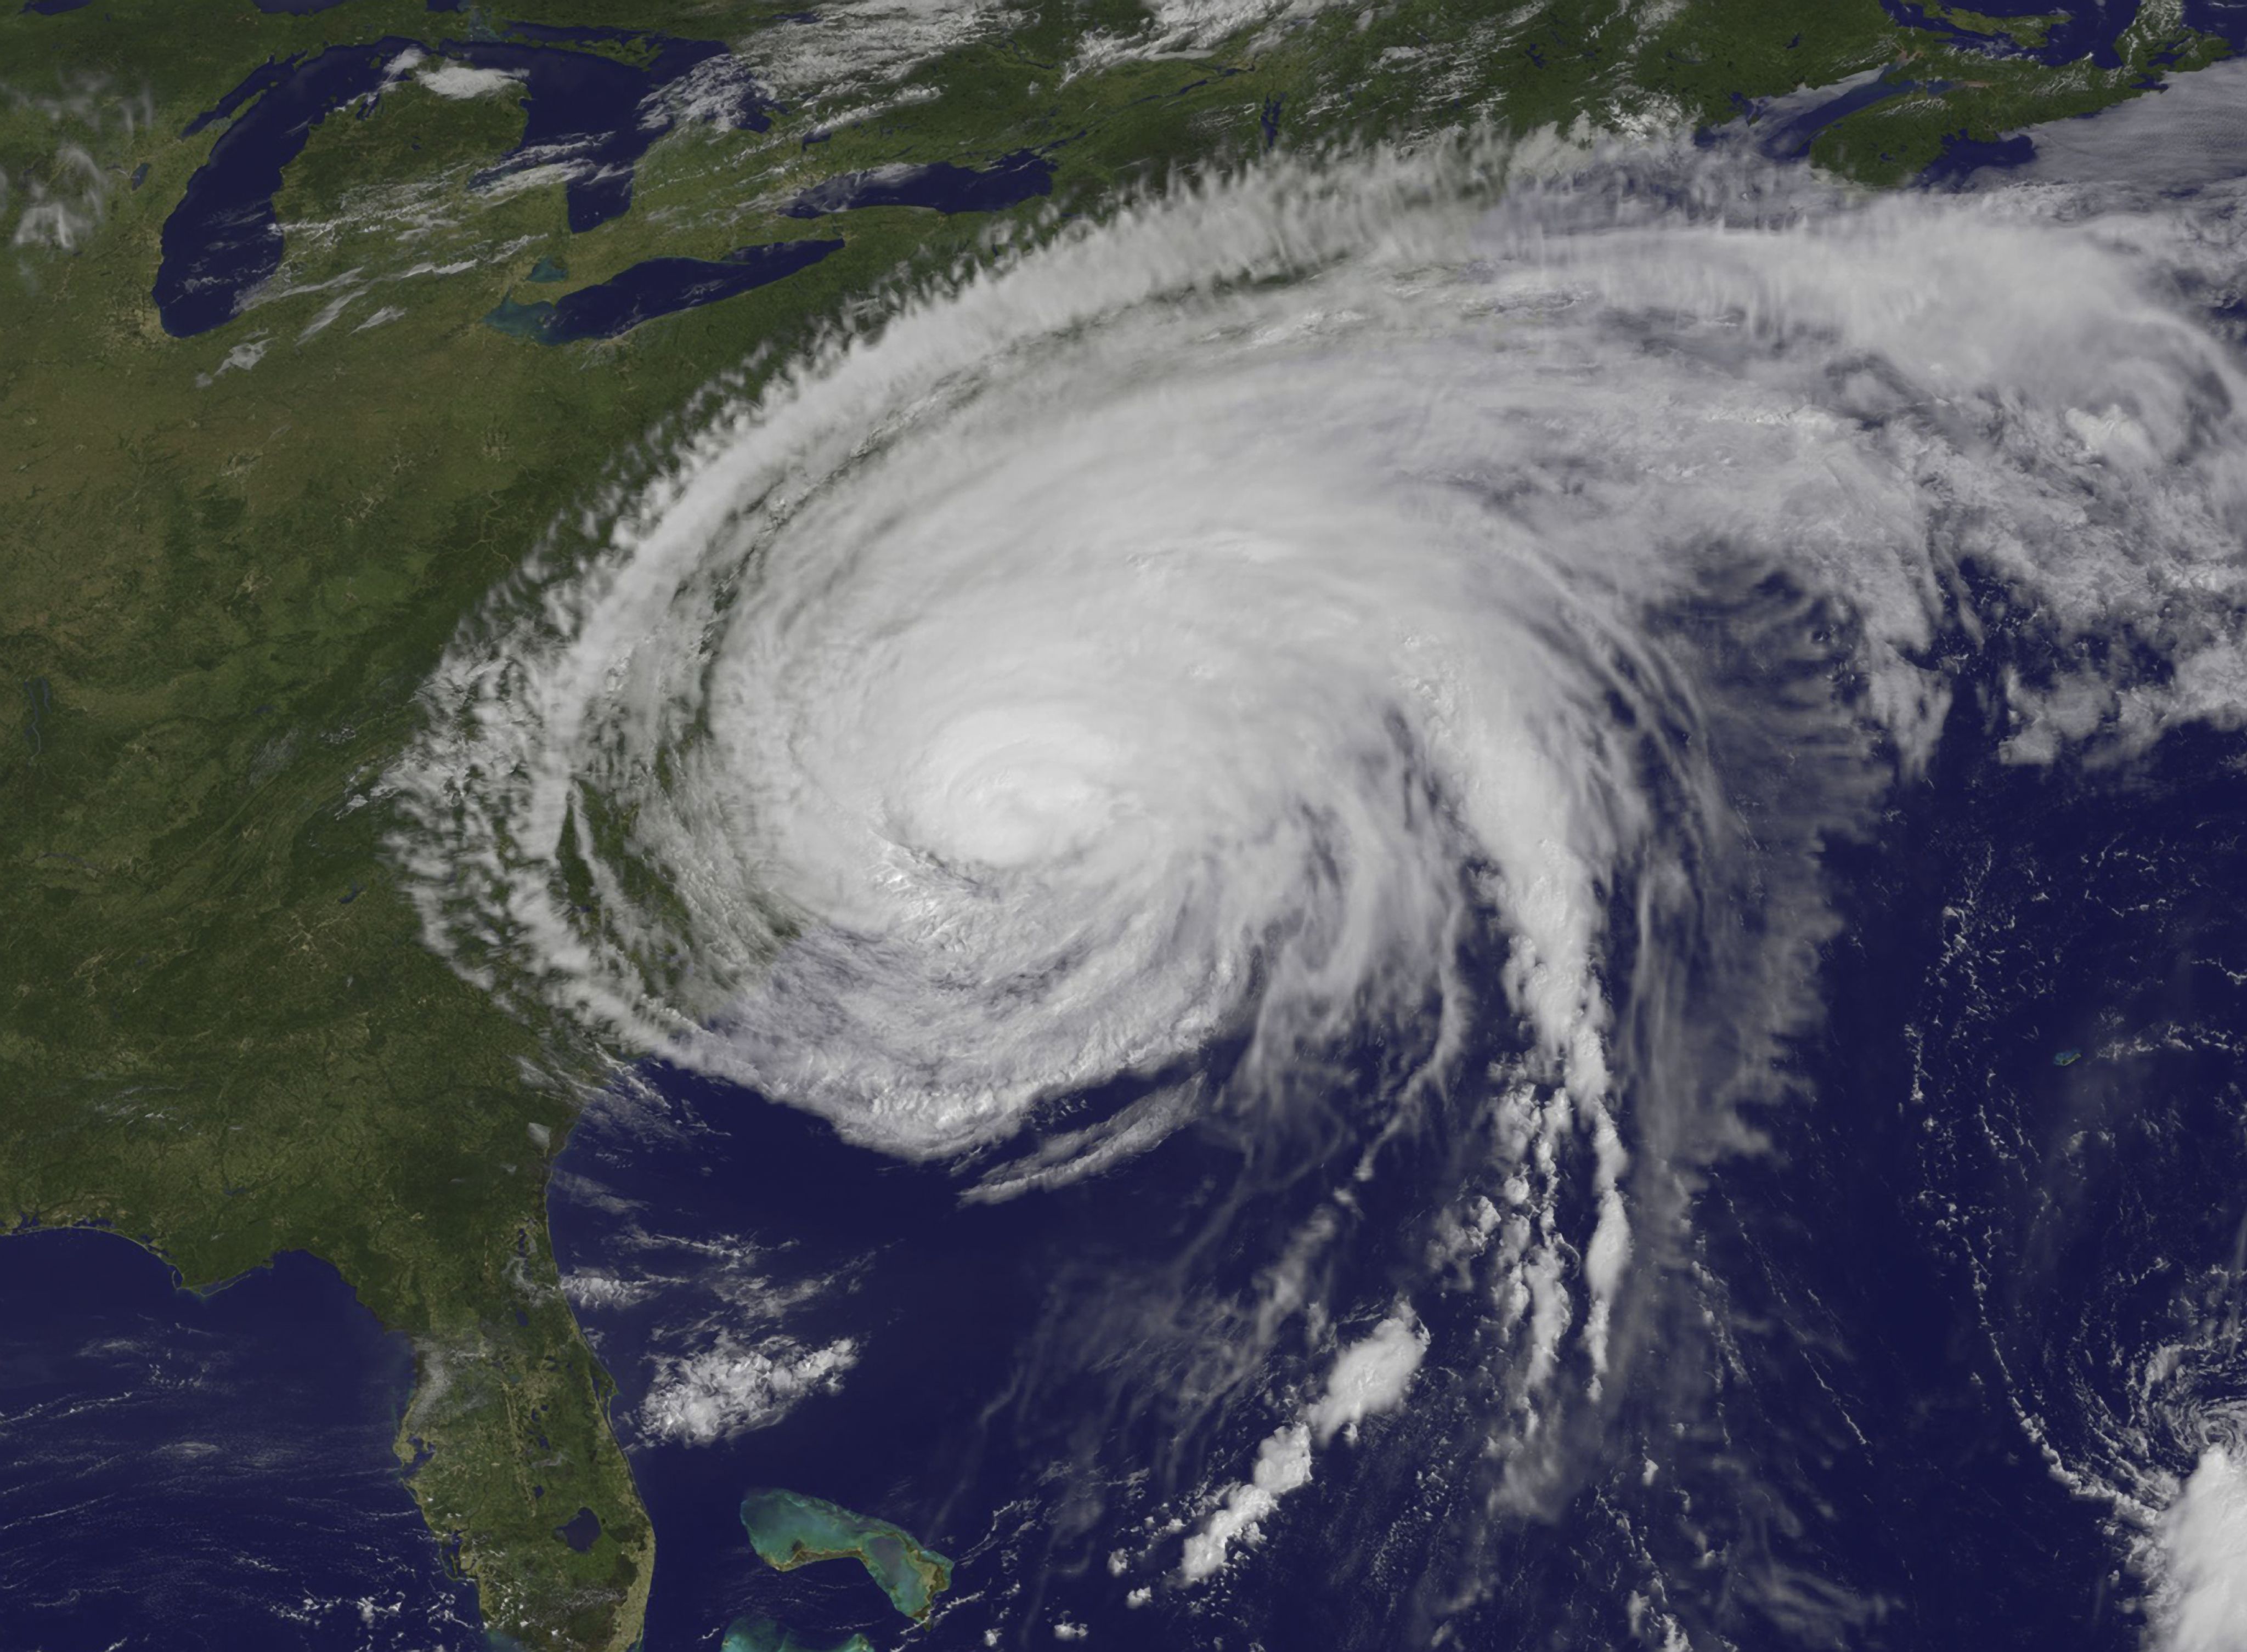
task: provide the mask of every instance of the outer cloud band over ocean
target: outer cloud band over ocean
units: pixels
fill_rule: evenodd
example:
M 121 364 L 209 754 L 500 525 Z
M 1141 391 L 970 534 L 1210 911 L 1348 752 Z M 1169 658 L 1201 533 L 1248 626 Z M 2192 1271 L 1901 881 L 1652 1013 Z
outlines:
M 1689 1219 L 1676 1175 L 1744 1143 L 1732 1108 L 1768 1088 L 1774 1042 L 1817 1017 L 1811 952 L 1831 931 L 1814 857 L 1929 758 L 1951 696 L 1945 655 L 2028 613 L 2076 664 L 2011 681 L 2009 756 L 2024 764 L 2143 744 L 2181 720 L 2241 720 L 2247 382 L 2195 300 L 2238 264 L 2234 184 L 2159 202 L 2121 165 L 2155 120 L 2185 132 L 2238 76 L 2222 72 L 2054 140 L 2025 183 L 1977 194 L 1861 199 L 1725 151 L 1465 148 L 1270 167 L 1083 224 L 897 312 L 714 415 L 585 553 L 557 546 L 494 594 L 430 686 L 433 730 L 393 775 L 413 823 L 394 842 L 434 945 L 473 980 L 626 1058 L 650 1052 L 819 1114 L 850 1140 L 910 1158 L 964 1158 L 972 1198 L 1043 1196 L 1210 1116 L 1250 1137 L 1328 1107 L 1344 1051 L 1436 1006 L 1439 1034 L 1389 1102 L 1472 1117 L 1499 1148 L 1448 1191 L 1451 1246 L 1211 1505 L 1182 1567 L 1206 1574 L 1357 1416 L 1405 1403 L 1425 1348 L 1412 1300 L 1470 1253 L 1491 1279 L 1492 1441 L 1504 1496 L 1531 1505 L 1568 1483 L 1586 1430 L 1627 1384 Z M 2175 1648 L 2223 1648 L 2247 1564 L 2247 1443 L 2211 1444 L 2190 1484 L 2118 1457 L 2064 1465 L 2130 1517 Z M 1713 604 L 1804 666 L 1783 696 L 1731 679 L 1675 615 Z M 1780 750 L 1790 792 L 1752 843 L 1731 800 Z M 1493 1072 L 1463 1062 L 1469 1028 L 1515 1020 L 1520 1053 Z M 1458 938 L 1489 919 L 1509 940 L 1502 966 L 1467 973 Z M 1736 1023 L 1722 1043 L 1696 1037 L 1684 1007 L 1713 990 Z M 1111 1111 L 1053 1123 L 1052 1103 L 1129 1078 Z M 2173 174 L 2233 135 L 2163 146 Z

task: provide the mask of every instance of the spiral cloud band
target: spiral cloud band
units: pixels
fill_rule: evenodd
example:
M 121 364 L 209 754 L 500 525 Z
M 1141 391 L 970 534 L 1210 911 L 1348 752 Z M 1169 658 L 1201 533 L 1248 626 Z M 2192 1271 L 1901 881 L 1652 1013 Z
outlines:
M 1458 1219 L 1491 1245 L 1498 1316 L 1521 1327 L 1520 1393 L 1546 1386 L 1571 1322 L 1595 1392 L 1617 1345 L 1645 1165 L 1713 1148 L 1720 1102 L 1806 1008 L 1803 950 L 1826 932 L 1801 864 L 1932 749 L 1952 693 L 1945 661 L 2000 625 L 2041 626 L 2055 645 L 2007 684 L 2015 758 L 2145 738 L 2180 715 L 2237 716 L 2246 443 L 2238 368 L 2173 295 L 2189 249 L 2070 221 L 2063 202 L 1927 196 L 1865 202 L 1722 154 L 1584 154 L 1531 147 L 1270 169 L 1127 209 L 927 294 L 717 414 L 588 556 L 552 551 L 495 594 L 432 686 L 433 727 L 396 775 L 409 820 L 396 842 L 434 946 L 511 1002 L 816 1112 L 852 1140 L 905 1157 L 1005 1158 L 987 1191 L 1081 1173 L 1201 1117 L 1253 1133 L 1328 1106 L 1335 1073 L 1369 1046 L 1406 1052 L 1390 1104 L 1485 1086 L 1499 1157 Z M 1750 830 L 1726 757 L 1752 745 L 1793 781 Z M 1682 1014 L 1688 964 L 1738 983 L 1720 1040 Z M 1505 1028 L 1535 1106 L 1488 1077 L 1493 1027 Z M 1725 891 L 1753 891 L 1745 930 Z
M 1940 681 L 1916 666 L 1971 558 L 2085 625 L 2115 611 L 2169 630 L 2180 686 L 2216 670 L 2237 581 L 2235 455 L 2208 428 L 2236 387 L 2230 361 L 2148 298 L 2127 261 L 2082 238 L 1958 207 L 1767 201 L 1730 214 L 1583 184 L 1524 185 L 1487 217 L 1444 197 L 1462 181 L 1435 163 L 1394 163 L 1335 181 L 1256 180 L 1138 212 L 913 310 L 718 424 L 594 566 L 511 585 L 445 667 L 435 697 L 449 714 L 402 774 L 426 829 L 405 840 L 434 942 L 635 1043 L 751 1081 L 900 1151 L 947 1151 L 1011 1130 L 1036 1101 L 1184 1059 L 1229 1029 L 1287 1055 L 1405 993 L 1478 888 L 1500 909 L 1517 949 L 1506 985 L 1540 1039 L 1588 1093 L 1603 1089 L 1595 958 L 1605 880 L 1649 823 L 1647 796 L 1612 726 L 1663 668 L 1645 658 L 1644 619 L 1721 562 L 1756 564 L 1841 600 L 1861 629 L 1866 710 L 1909 752 L 1929 739 Z M 2109 486 L 2086 499 L 2077 479 L 2087 454 Z

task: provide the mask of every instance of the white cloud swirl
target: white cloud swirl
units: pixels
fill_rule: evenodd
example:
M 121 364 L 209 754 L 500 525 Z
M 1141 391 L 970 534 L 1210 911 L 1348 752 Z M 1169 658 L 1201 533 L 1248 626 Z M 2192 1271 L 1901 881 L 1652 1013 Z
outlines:
M 444 668 L 436 698 L 453 715 L 406 766 L 428 829 L 406 843 L 441 945 L 504 928 L 552 996 L 628 1037 L 758 1082 L 901 1149 L 942 1150 L 1011 1127 L 1031 1100 L 1190 1054 L 1244 1018 L 1299 1045 L 1394 996 L 1387 966 L 1440 953 L 1464 857 L 1480 863 L 1517 938 L 1516 1002 L 1588 1090 L 1601 1089 L 1595 955 L 1600 878 L 1647 823 L 1640 788 L 1615 763 L 1608 700 L 1649 609 L 1690 587 L 1711 554 L 1752 555 L 1847 600 L 1864 625 L 1873 707 L 1901 741 L 1923 746 L 1938 686 L 1902 656 L 1925 645 L 1965 557 L 2028 579 L 2077 621 L 2105 605 L 2191 631 L 2165 600 L 2217 578 L 2230 595 L 2234 454 L 2208 441 L 2206 399 L 2232 368 L 2093 240 L 1948 203 L 1778 201 L 1724 215 L 1564 184 L 1520 188 L 1490 217 L 1462 209 L 1433 164 L 1400 162 L 1318 181 L 1282 173 L 1150 208 L 931 301 L 723 421 L 595 567 L 509 589 Z M 589 867 L 597 913 L 574 912 L 554 877 L 573 855 Z
M 933 295 L 721 413 L 590 556 L 545 555 L 462 633 L 432 687 L 433 727 L 397 775 L 410 821 L 395 843 L 435 947 L 509 1000 L 818 1113 L 857 1142 L 919 1157 L 1013 1144 L 1039 1175 L 1136 1150 L 1196 1111 L 1251 1119 L 1329 1105 L 1350 1050 L 1435 1024 L 1430 1069 L 1454 1062 L 1469 1027 L 1519 1021 L 1529 1080 L 1489 1100 L 1506 1215 L 1475 1188 L 1496 1321 L 1523 1336 L 1526 1389 L 1548 1382 L 1573 1325 L 1596 1394 L 1623 1341 L 1633 1160 L 1687 1153 L 1735 1068 L 1752 1069 L 1805 1008 L 1806 950 L 1828 921 L 1776 857 L 1814 855 L 1820 822 L 1766 809 L 1753 874 L 1726 740 L 1859 807 L 1931 750 L 1952 691 L 1943 649 L 2026 623 L 2066 645 L 2011 683 L 2018 758 L 2238 709 L 2244 389 L 2231 358 L 2166 292 L 2154 257 L 2016 201 L 1919 197 L 1863 202 L 1731 157 L 1455 154 L 1274 169 L 1133 208 Z M 1690 1024 L 1680 945 L 1738 962 L 1724 1028 Z M 1504 966 L 1467 969 L 1470 937 L 1496 924 Z M 1572 1237 L 1555 1202 L 1576 1177 L 1591 1198 Z M 1726 673 L 1765 672 L 1724 716 Z M 1753 883 L 1753 925 L 1726 903 Z

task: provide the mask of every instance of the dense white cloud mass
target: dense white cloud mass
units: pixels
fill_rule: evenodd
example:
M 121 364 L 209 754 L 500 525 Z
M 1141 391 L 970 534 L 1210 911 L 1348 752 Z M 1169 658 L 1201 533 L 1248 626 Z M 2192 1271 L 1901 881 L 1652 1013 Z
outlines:
M 2208 1449 L 2162 1522 L 2162 1539 L 2168 1553 L 2169 1580 L 2168 1643 L 2176 1652 L 2247 1652 L 2247 1471 L 2220 1445 Z
M 1319 1443 L 1324 1444 L 1340 1431 L 1354 1430 L 1367 1416 L 1392 1410 L 1401 1403 L 1426 1351 L 1429 1337 L 1405 1310 L 1384 1319 L 1365 1338 L 1342 1351 L 1329 1376 L 1325 1396 L 1311 1411 L 1309 1420 Z
M 2247 170 L 2247 60 L 2233 59 L 2175 79 L 2155 96 L 2139 99 L 2103 113 L 2098 119 L 2056 121 L 2033 129 L 2034 158 L 2023 170 L 2007 175 L 2009 181 L 2053 184 L 2071 192 L 2127 185 L 2141 199 L 2150 191 L 2165 195 L 2213 185 L 2232 188 Z
M 1933 750 L 1952 691 L 1943 646 L 2025 624 L 2054 644 L 2008 684 L 2015 759 L 2148 738 L 2179 715 L 2238 718 L 2247 442 L 2239 368 L 2178 297 L 2162 247 L 2103 228 L 2084 197 L 1845 197 L 1799 172 L 1686 152 L 1378 156 L 1315 171 L 1285 166 L 1137 207 L 914 303 L 716 417 L 589 556 L 550 553 L 495 594 L 434 682 L 432 729 L 396 775 L 411 822 L 395 843 L 434 946 L 509 1001 L 818 1114 L 851 1140 L 906 1157 L 1010 1154 L 984 1185 L 1014 1191 L 1141 1150 L 1188 1118 L 1287 1119 L 1331 1106 L 1347 1052 L 1440 1029 L 1386 1096 L 1404 1110 L 1417 1082 L 1473 1088 L 1493 1162 L 1461 1188 L 1440 1268 L 1485 1293 L 1519 1444 L 1570 1368 L 1595 1397 L 1630 1351 L 1629 1294 L 1652 1212 L 1633 1166 L 1688 1157 L 1722 1137 L 1727 1092 L 1806 1011 L 1805 953 L 1830 927 L 1804 866 Z M 1333 1390 L 1284 1423 L 1203 1526 L 1185 1572 L 1208 1573 L 1309 1474 L 1313 1445 L 1404 1396 L 1424 1342 L 1402 1316 L 1332 1367 Z M 1767 799 L 1749 878 L 1735 753 L 1752 749 Z M 1682 955 L 1725 996 L 1721 1041 L 1688 1014 Z M 1470 967 L 1473 936 L 1496 932 L 1505 955 Z M 1516 1029 L 1514 1057 L 1492 1064 L 1490 1027 Z
M 903 1153 L 946 1152 L 1013 1132 L 1037 1102 L 1244 1037 L 1257 1073 L 1424 998 L 1485 991 L 1436 968 L 1466 900 L 1493 901 L 1516 942 L 1504 985 L 1562 1079 L 1594 1103 L 1607 1090 L 1598 956 L 1605 891 L 1653 822 L 1615 720 L 1670 668 L 1646 637 L 1648 617 L 1714 576 L 1765 568 L 1842 604 L 1861 634 L 1861 711 L 1909 758 L 1927 748 L 1945 686 L 1915 660 L 1955 602 L 1966 562 L 2018 583 L 2061 629 L 2132 620 L 2183 659 L 2235 648 L 2240 474 L 2230 434 L 2233 365 L 2093 237 L 1927 199 L 1849 207 L 1793 181 L 1713 173 L 1633 182 L 1621 169 L 1514 188 L 1492 212 L 1462 208 L 1437 162 L 1387 162 L 1318 181 L 1281 172 L 1144 209 L 923 304 L 721 422 L 592 568 L 545 570 L 505 590 L 439 679 L 440 727 L 403 772 L 423 824 L 405 843 L 434 942 L 493 984 L 536 993 L 621 1040 L 767 1089 Z M 2125 719 L 2157 722 L 2166 689 L 2139 682 Z M 2082 686 L 2022 686 L 2026 715 Z
M 856 1345 L 848 1339 L 809 1349 L 779 1335 L 751 1346 L 722 1335 L 710 1346 L 691 1355 L 662 1359 L 641 1407 L 641 1423 L 650 1437 L 705 1444 L 779 1422 L 798 1402 L 815 1394 L 835 1392 L 858 1357 Z
M 422 69 L 415 77 L 419 84 L 441 98 L 456 100 L 502 94 L 519 89 L 522 78 L 507 71 L 443 62 L 434 68 Z

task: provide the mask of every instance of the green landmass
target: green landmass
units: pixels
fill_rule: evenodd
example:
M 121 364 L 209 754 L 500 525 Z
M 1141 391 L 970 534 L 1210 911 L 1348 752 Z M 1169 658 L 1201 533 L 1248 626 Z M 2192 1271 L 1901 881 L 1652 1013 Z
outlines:
M 714 376 L 746 362 L 748 381 L 901 279 L 977 257 L 993 220 L 891 207 L 799 222 L 780 212 L 796 190 L 839 173 L 902 160 L 981 162 L 1030 147 L 1055 161 L 1055 197 L 1007 215 L 1020 235 L 1198 168 L 1251 163 L 1267 149 L 1416 136 L 1461 123 L 1627 132 L 1732 119 L 1759 99 L 1887 66 L 1929 89 L 1865 109 L 1820 133 L 1811 159 L 1868 184 L 1908 178 L 1957 133 L 1981 138 L 2136 96 L 2141 81 L 2210 62 L 2223 48 L 2148 7 L 2112 71 L 1975 51 L 1894 24 L 1874 0 L 1689 0 L 1646 26 L 1622 0 L 1382 0 L 1260 27 L 1190 58 L 1083 58 L 1085 41 L 1145 28 L 1133 0 L 1031 0 L 1009 33 L 949 50 L 830 130 L 835 110 L 784 110 L 764 134 L 684 123 L 641 161 L 630 213 L 571 236 L 558 180 L 482 191 L 473 180 L 522 133 L 519 95 L 447 99 L 406 79 L 367 112 L 327 118 L 283 178 L 283 264 L 256 304 L 208 335 L 167 337 L 149 298 L 166 218 L 227 123 L 181 133 L 260 64 L 335 43 L 495 27 L 486 14 L 431 15 L 420 0 L 359 0 L 304 17 L 145 0 L 99 0 L 62 16 L 0 12 L 0 1223 L 108 1222 L 205 1286 L 293 1247 L 321 1255 L 417 1350 L 417 1384 L 397 1439 L 413 1493 L 501 1633 L 527 1647 L 619 1652 L 636 1642 L 654 1560 L 652 1534 L 606 1417 L 611 1389 L 563 1300 L 545 1227 L 544 1184 L 594 1066 L 562 1030 L 507 1015 L 427 952 L 379 849 L 389 819 L 380 777 L 417 722 L 415 692 L 481 595 L 609 484 L 631 485 Z M 550 346 L 495 324 L 652 256 L 714 257 L 739 245 L 820 234 L 849 244 L 812 270 L 604 342 Z M 801 0 L 526 0 L 503 15 L 722 39 L 753 65 Z M 602 1534 L 582 1553 L 557 1535 L 555 1511 L 587 1508 Z
M 2028 49 L 2042 46 L 2052 30 L 2066 16 L 2063 12 L 2011 17 L 1980 13 L 1962 8 L 1931 5 L 1926 9 L 1931 17 L 1975 33 L 2006 39 Z
M 953 1563 L 893 1525 L 854 1512 L 821 1498 L 783 1490 L 766 1488 L 750 1491 L 741 1504 L 741 1519 L 756 1553 L 775 1569 L 783 1572 L 826 1560 L 855 1559 L 861 1563 L 900 1613 L 918 1621 L 926 1620 L 934 1597 L 950 1586 Z
M 738 1620 L 729 1626 L 722 1642 L 721 1652 L 873 1652 L 872 1643 L 861 1635 L 853 1634 L 844 1642 L 823 1649 L 807 1642 L 769 1618 L 759 1616 Z

